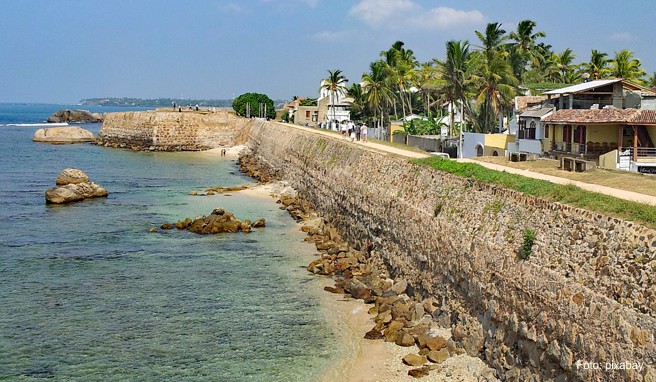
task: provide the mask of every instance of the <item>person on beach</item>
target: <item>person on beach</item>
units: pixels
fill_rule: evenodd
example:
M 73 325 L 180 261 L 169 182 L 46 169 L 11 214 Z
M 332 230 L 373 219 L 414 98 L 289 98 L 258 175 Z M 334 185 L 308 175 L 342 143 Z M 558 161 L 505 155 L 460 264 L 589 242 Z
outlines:
M 360 129 L 360 133 L 362 138 L 362 140 L 365 144 L 367 141 L 367 136 L 368 134 L 367 127 L 366 123 L 363 123 Z
M 352 123 L 352 127 L 348 130 L 350 130 L 350 141 L 353 142 L 355 141 L 356 135 L 356 128 Z
M 355 125 L 356 139 L 358 141 L 360 141 L 361 137 L 361 126 L 357 125 Z
M 341 133 L 343 138 L 347 139 L 347 125 L 343 120 L 340 127 Z

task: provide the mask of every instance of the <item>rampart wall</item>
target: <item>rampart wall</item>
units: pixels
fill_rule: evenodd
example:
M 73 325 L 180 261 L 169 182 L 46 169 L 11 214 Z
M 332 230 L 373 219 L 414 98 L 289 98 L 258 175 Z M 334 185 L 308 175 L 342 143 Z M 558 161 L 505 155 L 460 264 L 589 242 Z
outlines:
M 365 150 L 357 145 L 271 122 L 254 122 L 250 130 L 249 145 L 253 155 L 270 175 L 287 181 L 353 244 L 375 243 L 373 257 L 394 275 L 407 279 L 418 293 L 444 300 L 444 309 L 464 311 L 482 326 L 486 339 L 482 355 L 507 381 L 575 380 L 598 381 L 655 381 L 656 287 L 653 283 L 656 265 L 656 231 L 634 223 L 547 201 L 495 186 L 481 183 L 413 164 L 405 160 Z M 526 230 L 534 231 L 535 241 L 527 260 L 518 259 L 518 254 L 525 241 Z M 643 370 L 605 370 L 610 362 L 644 362 Z M 598 362 L 599 370 L 576 366 L 577 362 Z
M 201 150 L 243 144 L 247 138 L 247 130 L 251 120 L 237 117 L 232 113 L 226 111 L 212 112 L 206 111 L 198 112 L 146 111 L 144 112 L 121 112 L 105 114 L 101 129 L 96 140 L 97 144 L 107 146 L 131 148 L 135 150 L 175 151 L 184 150 Z

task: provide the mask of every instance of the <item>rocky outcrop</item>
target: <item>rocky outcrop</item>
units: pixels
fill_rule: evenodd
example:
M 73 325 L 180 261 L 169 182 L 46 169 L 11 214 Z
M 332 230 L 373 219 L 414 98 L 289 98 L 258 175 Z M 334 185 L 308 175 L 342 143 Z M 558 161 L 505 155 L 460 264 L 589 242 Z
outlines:
M 278 201 L 294 218 L 301 221 L 301 230 L 307 233 L 306 241 L 314 243 L 318 252 L 317 257 L 307 266 L 307 270 L 315 274 L 329 276 L 335 280 L 335 287 L 327 286 L 323 289 L 331 293 L 350 295 L 353 299 L 359 299 L 370 305 L 369 312 L 374 317 L 374 327 L 363 336 L 368 340 L 383 340 L 405 348 L 418 349 L 417 353 L 408 354 L 398 361 L 410 366 L 417 367 L 428 364 L 424 367 L 409 370 L 408 374 L 417 378 L 429 375 L 433 370 L 452 356 L 460 356 L 466 353 L 471 357 L 477 357 L 481 349 L 471 344 L 482 345 L 484 336 L 477 321 L 466 320 L 466 316 L 456 318 L 452 337 L 449 328 L 452 323 L 450 314 L 444 310 L 434 298 L 420 298 L 405 279 L 391 279 L 386 269 L 374 263 L 371 256 L 372 245 L 366 244 L 361 248 L 355 248 L 344 240 L 337 230 L 311 210 L 310 204 L 292 195 L 283 194 Z M 478 381 L 485 382 L 497 381 L 494 370 L 479 363 L 478 367 L 472 366 L 470 372 L 478 374 Z
M 63 109 L 65 110 L 60 110 L 52 114 L 47 120 L 48 123 L 60 123 L 64 122 L 79 123 L 96 123 L 102 121 L 102 116 L 98 113 L 92 113 L 86 110 L 77 110 Z
M 78 127 L 56 127 L 52 128 L 42 128 L 37 130 L 34 135 L 33 140 L 35 142 L 42 142 L 59 144 L 68 143 L 72 143 L 93 142 L 95 138 L 92 132 Z
M 160 226 L 161 229 L 167 230 L 175 228 L 182 230 L 188 230 L 193 233 L 205 235 L 206 234 L 232 233 L 241 232 L 247 233 L 251 232 L 252 228 L 261 228 L 265 227 L 265 221 L 262 217 L 252 224 L 249 220 L 240 221 L 232 213 L 219 208 L 212 211 L 211 215 L 199 217 L 195 219 L 185 218 L 187 219 L 179 221 L 174 224 L 170 223 L 166 223 Z M 151 230 L 154 232 L 157 230 Z
M 68 168 L 62 171 L 59 175 L 56 181 L 57 187 L 50 188 L 45 193 L 46 204 L 65 204 L 80 201 L 89 198 L 102 197 L 106 197 L 108 194 L 107 190 L 93 182 L 90 182 L 88 176 L 81 170 Z
M 252 120 L 240 118 L 229 112 L 193 111 L 176 112 L 168 111 L 145 111 L 143 112 L 130 112 L 106 113 L 96 143 L 103 146 L 119 148 L 129 148 L 135 150 L 162 151 L 187 151 L 206 150 L 221 147 L 230 147 L 245 143 Z

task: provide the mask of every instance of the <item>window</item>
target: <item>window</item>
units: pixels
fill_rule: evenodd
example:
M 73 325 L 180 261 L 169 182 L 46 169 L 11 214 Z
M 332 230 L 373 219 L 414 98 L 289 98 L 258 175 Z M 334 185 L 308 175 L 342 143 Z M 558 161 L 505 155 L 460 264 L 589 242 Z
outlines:
M 518 138 L 520 139 L 524 139 L 525 137 L 526 124 L 526 120 L 522 120 L 520 117 L 518 124 Z
M 563 142 L 569 143 L 571 142 L 572 134 L 572 126 L 570 125 L 564 125 L 563 128 Z
M 536 125 L 535 121 L 531 121 L 530 126 L 527 130 L 527 139 L 536 139 Z
M 306 111 L 306 113 L 305 118 L 308 119 L 310 118 L 310 111 Z
M 548 124 L 544 126 L 544 138 L 549 138 L 549 134 L 550 124 L 549 126 Z
M 535 121 L 531 121 L 529 125 L 529 128 L 526 127 L 526 120 L 520 120 L 518 124 L 519 126 L 519 139 L 536 139 L 536 123 Z

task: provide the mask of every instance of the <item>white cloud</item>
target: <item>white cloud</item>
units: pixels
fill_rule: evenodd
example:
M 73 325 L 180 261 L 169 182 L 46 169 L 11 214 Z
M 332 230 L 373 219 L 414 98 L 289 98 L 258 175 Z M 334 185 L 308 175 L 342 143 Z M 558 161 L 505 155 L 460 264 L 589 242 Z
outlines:
M 319 2 L 319 0 L 259 0 L 263 3 L 269 3 L 279 5 L 286 5 L 285 3 L 293 2 L 297 3 L 301 3 L 311 7 L 315 7 Z
M 627 32 L 621 32 L 613 34 L 609 37 L 611 41 L 620 42 L 625 42 L 634 41 L 636 38 L 631 33 Z
M 310 36 L 311 39 L 323 42 L 338 42 L 343 41 L 350 36 L 350 32 L 345 30 L 339 31 L 323 31 L 315 33 Z
M 227 13 L 239 13 L 244 11 L 244 10 L 240 5 L 233 3 L 226 3 L 228 4 L 224 4 L 218 5 L 218 9 L 222 12 Z
M 408 21 L 416 27 L 422 29 L 448 29 L 456 27 L 474 25 L 482 23 L 486 20 L 484 16 L 479 10 L 466 11 L 443 7 L 439 7 L 426 11 L 415 17 L 410 18 Z
M 486 20 L 482 12 L 475 10 L 466 11 L 445 7 L 439 7 L 426 10 L 410 0 L 359 0 L 361 1 L 350 9 L 349 15 L 357 18 L 372 26 L 379 26 L 386 23 L 392 28 L 398 29 L 402 28 L 421 29 L 447 29 L 480 24 Z
M 370 25 L 375 26 L 385 23 L 401 12 L 407 12 L 412 10 L 418 8 L 411 0 L 360 0 L 360 2 L 351 8 L 348 14 L 359 19 Z

